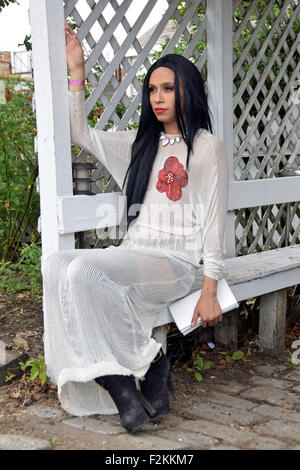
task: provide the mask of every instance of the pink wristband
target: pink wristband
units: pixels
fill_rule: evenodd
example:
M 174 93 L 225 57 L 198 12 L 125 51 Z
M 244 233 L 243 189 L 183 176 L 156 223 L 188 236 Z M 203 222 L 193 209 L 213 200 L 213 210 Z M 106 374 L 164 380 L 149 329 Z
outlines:
M 69 79 L 68 82 L 69 84 L 74 85 L 83 85 L 85 84 L 85 80 L 73 80 Z

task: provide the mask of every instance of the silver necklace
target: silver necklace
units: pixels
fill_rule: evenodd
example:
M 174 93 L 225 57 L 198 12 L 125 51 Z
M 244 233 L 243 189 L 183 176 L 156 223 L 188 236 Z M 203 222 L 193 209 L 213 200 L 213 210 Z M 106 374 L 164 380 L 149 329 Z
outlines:
M 175 142 L 179 143 L 181 141 L 182 135 L 178 135 L 173 137 L 170 137 L 166 136 L 165 132 L 161 131 L 160 134 L 160 141 L 162 141 L 162 146 L 165 146 L 170 143 L 172 146 Z

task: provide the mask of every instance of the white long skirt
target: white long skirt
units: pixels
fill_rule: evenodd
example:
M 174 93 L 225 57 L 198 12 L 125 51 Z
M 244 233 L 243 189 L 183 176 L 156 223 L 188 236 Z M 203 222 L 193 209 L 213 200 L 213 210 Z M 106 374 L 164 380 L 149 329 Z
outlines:
M 49 256 L 42 264 L 43 285 L 44 335 L 45 360 L 47 367 L 47 375 L 58 388 L 58 395 L 62 408 L 72 415 L 79 416 L 95 414 L 114 414 L 118 411 L 108 392 L 94 382 L 95 377 L 112 374 L 132 375 L 142 380 L 162 344 L 151 337 L 153 326 L 161 310 L 170 302 L 188 294 L 194 284 L 197 268 L 191 264 L 156 250 L 142 250 L 125 248 L 121 245 L 100 249 L 74 249 L 57 252 Z

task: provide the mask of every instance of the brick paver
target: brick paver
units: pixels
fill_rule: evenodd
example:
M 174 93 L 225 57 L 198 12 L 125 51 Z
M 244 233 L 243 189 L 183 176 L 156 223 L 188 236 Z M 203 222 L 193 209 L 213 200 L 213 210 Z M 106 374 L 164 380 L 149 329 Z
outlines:
M 158 450 L 219 449 L 264 449 L 269 450 L 300 449 L 300 366 L 292 369 L 281 366 L 266 366 L 253 367 L 253 371 L 243 383 L 229 379 L 215 384 L 214 388 L 188 399 L 175 407 L 171 400 L 171 412 L 158 422 L 149 422 L 141 431 L 134 435 L 128 434 L 120 424 L 118 415 L 81 417 L 73 417 L 65 413 L 59 406 L 53 407 L 36 403 L 26 408 L 22 414 L 23 422 L 25 416 L 51 423 L 55 437 L 55 426 L 61 426 L 99 437 L 101 445 L 113 445 L 117 449 L 120 442 L 120 448 Z M 22 449 L 27 448 L 34 449 L 49 448 L 49 441 L 13 434 L 0 435 L 0 448 Z
M 46 450 L 51 449 L 50 443 L 46 440 L 33 438 L 26 436 L 19 435 L 13 434 L 0 434 L 0 450 Z

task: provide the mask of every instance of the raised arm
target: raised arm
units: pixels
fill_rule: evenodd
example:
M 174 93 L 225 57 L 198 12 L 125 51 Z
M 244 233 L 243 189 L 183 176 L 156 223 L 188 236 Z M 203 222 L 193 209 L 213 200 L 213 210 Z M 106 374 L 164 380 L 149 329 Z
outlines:
M 136 136 L 136 131 L 124 131 L 108 132 L 99 130 L 90 126 L 87 119 L 85 106 L 84 85 L 70 84 L 69 89 L 70 128 L 71 132 L 71 141 L 99 159 L 113 177 L 120 188 L 122 187 L 126 172 L 130 163 L 131 155 L 131 148 Z M 81 44 L 75 33 L 65 21 L 66 45 L 67 59 L 70 72 L 70 76 L 71 80 L 81 81 L 85 79 L 84 58 Z

